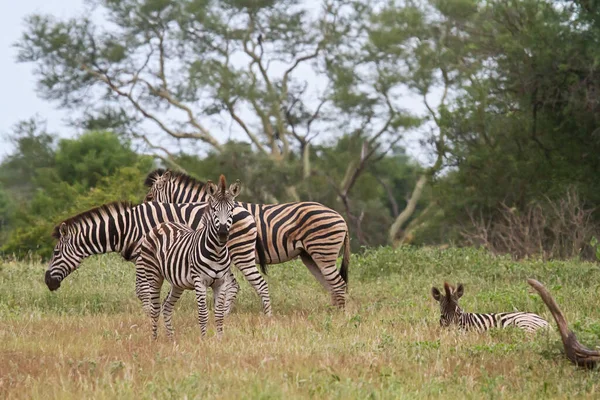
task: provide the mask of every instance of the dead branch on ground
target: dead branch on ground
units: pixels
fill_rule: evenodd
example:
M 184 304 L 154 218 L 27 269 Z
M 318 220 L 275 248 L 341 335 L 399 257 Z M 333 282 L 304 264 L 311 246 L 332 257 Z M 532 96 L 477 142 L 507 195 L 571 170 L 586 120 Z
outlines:
M 549 309 L 553 316 L 558 326 L 561 337 L 565 350 L 567 358 L 576 365 L 582 367 L 590 369 L 594 368 L 597 362 L 600 361 L 600 352 L 591 350 L 579 343 L 574 333 L 568 329 L 567 322 L 556 302 L 545 287 L 538 281 L 534 279 L 528 279 L 527 282 L 538 292 L 542 299 Z

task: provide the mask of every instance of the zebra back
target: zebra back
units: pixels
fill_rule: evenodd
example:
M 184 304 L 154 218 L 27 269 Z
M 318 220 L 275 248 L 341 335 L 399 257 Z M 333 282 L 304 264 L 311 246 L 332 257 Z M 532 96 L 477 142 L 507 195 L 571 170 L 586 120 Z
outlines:
M 45 275 L 46 284 L 50 290 L 58 289 L 62 280 L 78 267 L 83 260 L 92 255 L 113 252 L 119 252 L 127 261 L 132 261 L 138 256 L 141 239 L 155 226 L 166 221 L 177 222 L 194 228 L 200 225 L 207 203 L 176 204 L 149 202 L 132 207 L 130 203 L 118 202 L 103 205 L 89 210 L 72 217 L 58 224 L 53 233 L 58 240 Z M 236 250 L 240 257 L 254 257 L 255 246 L 260 243 L 254 219 L 245 209 L 237 206 L 233 218 L 234 229 L 230 232 L 229 245 L 233 255 Z

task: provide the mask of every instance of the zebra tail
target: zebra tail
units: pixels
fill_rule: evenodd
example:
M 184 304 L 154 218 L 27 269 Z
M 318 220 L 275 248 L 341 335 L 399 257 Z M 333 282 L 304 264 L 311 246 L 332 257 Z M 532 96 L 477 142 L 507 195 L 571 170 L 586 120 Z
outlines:
M 267 265 L 265 253 L 265 249 L 261 238 L 259 233 L 257 231 L 256 242 L 256 252 L 258 256 L 259 263 L 261 272 L 266 276 L 268 275 L 267 272 Z
M 345 235 L 343 257 L 341 266 L 340 270 L 340 274 L 343 280 L 348 284 L 348 269 L 350 261 L 350 243 L 349 232 L 347 231 Z

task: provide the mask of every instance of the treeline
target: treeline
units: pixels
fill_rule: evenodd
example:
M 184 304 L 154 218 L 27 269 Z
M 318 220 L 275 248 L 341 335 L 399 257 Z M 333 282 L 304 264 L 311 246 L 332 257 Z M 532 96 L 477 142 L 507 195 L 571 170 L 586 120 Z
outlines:
M 161 165 L 151 157 L 138 154 L 129 142 L 122 139 L 117 134 L 105 131 L 90 131 L 71 139 L 57 139 L 32 121 L 20 125 L 12 135 L 15 151 L 0 164 L 0 235 L 3 244 L 0 251 L 6 256 L 24 257 L 33 254 L 46 258 L 51 256 L 55 240 L 50 235 L 56 223 L 77 213 L 107 202 L 122 200 L 140 204 L 148 190 L 142 185 L 148 172 Z M 352 142 L 346 138 L 331 146 L 315 146 L 315 170 L 324 172 L 305 180 L 301 179 L 301 166 L 292 162 L 281 166 L 253 151 L 247 143 L 226 142 L 223 152 L 212 152 L 203 158 L 183 153 L 175 158 L 192 175 L 203 180 L 216 180 L 221 172 L 231 179 L 240 179 L 244 185 L 239 201 L 264 202 L 282 202 L 300 199 L 318 201 L 344 212 L 344 206 L 337 198 L 337 193 L 329 182 L 329 178 L 338 180 L 345 171 L 348 156 L 353 153 Z M 405 205 L 402 198 L 414 185 L 420 170 L 419 166 L 408 158 L 401 149 L 396 149 L 383 157 L 380 166 L 366 169 L 357 183 L 359 188 L 353 198 L 353 206 L 361 207 L 363 244 L 354 236 L 354 247 L 357 252 L 361 245 L 374 246 L 386 243 L 386 229 L 393 221 L 394 210 Z M 392 207 L 389 196 L 401 200 Z
M 61 107 L 82 111 L 72 123 L 90 135 L 111 135 L 128 151 L 136 153 L 139 174 L 144 176 L 148 153 L 165 166 L 187 171 L 204 180 L 219 173 L 238 174 L 245 184 L 245 200 L 261 202 L 316 200 L 340 211 L 350 224 L 354 247 L 404 243 L 429 244 L 445 243 L 478 245 L 519 256 L 570 257 L 580 254 L 598 233 L 600 194 L 600 3 L 527 0 L 499 1 L 453 0 L 413 2 L 323 2 L 318 10 L 310 8 L 313 2 L 278 0 L 264 2 L 172 0 L 151 1 L 113 0 L 98 2 L 96 10 L 110 18 L 110 30 L 87 18 L 60 20 L 48 15 L 32 15 L 18 44 L 19 61 L 36 64 L 40 94 Z M 14 203 L 14 187 L 3 179 L 2 212 L 8 216 L 3 229 L 9 240 L 3 251 L 34 249 L 34 240 L 19 248 L 16 237 L 42 222 L 34 219 L 36 198 L 52 188 L 52 178 L 79 195 L 108 186 L 119 169 L 94 171 L 97 180 L 85 176 L 86 168 L 61 166 L 61 153 L 77 146 L 87 136 L 59 143 L 46 155 L 52 164 L 36 166 L 30 193 Z M 416 129 L 423 133 L 423 150 L 432 157 L 429 166 L 416 166 L 397 145 L 408 131 Z M 206 126 L 206 121 L 234 128 L 245 140 L 224 143 Z M 400 104 L 406 94 L 425 111 L 407 111 Z M 208 156 L 170 151 L 178 144 L 187 149 L 202 148 Z M 18 153 L 3 162 L 3 176 L 11 175 L 9 165 L 19 159 Z M 22 217 L 9 210 L 17 203 Z M 48 212 L 61 207 L 47 205 Z M 69 207 L 78 205 L 72 197 Z

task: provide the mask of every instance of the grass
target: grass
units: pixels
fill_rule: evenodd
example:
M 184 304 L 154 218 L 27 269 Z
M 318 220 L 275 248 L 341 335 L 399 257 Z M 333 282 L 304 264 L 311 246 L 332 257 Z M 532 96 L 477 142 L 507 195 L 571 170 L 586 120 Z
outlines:
M 439 309 L 430 294 L 431 285 L 442 286 L 444 280 L 466 284 L 462 305 L 468 311 L 486 312 L 520 310 L 536 312 L 552 320 L 540 298 L 526 285 L 526 277 L 535 277 L 550 289 L 581 341 L 591 347 L 600 344 L 600 272 L 597 264 L 577 262 L 515 262 L 471 249 L 440 250 L 405 248 L 397 250 L 381 249 L 351 259 L 348 308 L 342 312 L 330 308 L 328 295 L 299 261 L 271 267 L 269 279 L 274 312 L 271 321 L 262 316 L 258 297 L 241 277 L 242 289 L 233 313 L 225 322 L 225 336 L 219 341 L 214 335 L 214 319 L 210 319 L 208 339 L 200 339 L 193 293 L 185 293 L 175 312 L 176 342 L 168 341 L 161 321 L 158 342 L 150 339 L 150 326 L 135 295 L 133 266 L 112 255 L 91 258 L 66 280 L 57 292 L 49 293 L 42 280 L 45 265 L 11 262 L 0 264 L 0 398 L 122 399 L 163 398 L 374 398 L 434 398 L 451 395 L 463 398 L 599 398 L 600 390 L 599 372 L 576 369 L 565 359 L 557 329 L 530 337 L 517 330 L 496 330 L 482 335 L 445 330 L 438 327 Z

